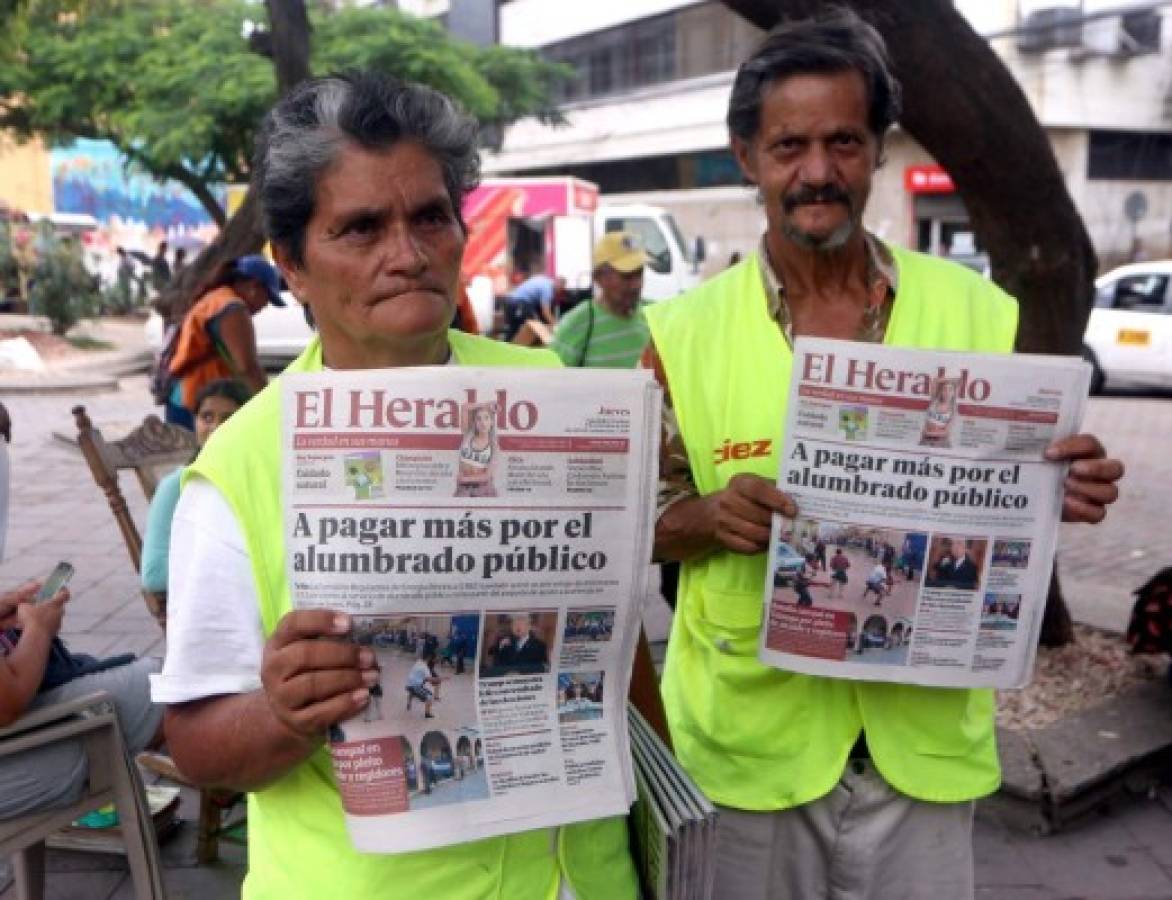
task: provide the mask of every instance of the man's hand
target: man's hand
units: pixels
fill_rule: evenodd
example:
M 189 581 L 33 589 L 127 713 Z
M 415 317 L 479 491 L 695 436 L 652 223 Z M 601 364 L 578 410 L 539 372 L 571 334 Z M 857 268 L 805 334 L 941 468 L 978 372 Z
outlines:
M 351 620 L 347 615 L 327 610 L 296 610 L 285 615 L 265 645 L 262 662 L 261 678 L 265 693 L 276 718 L 291 731 L 306 738 L 317 738 L 331 725 L 352 716 L 363 709 L 370 700 L 369 687 L 378 680 L 378 671 L 373 651 L 343 639 L 351 630 Z
M 711 505 L 713 518 L 713 535 L 719 544 L 732 552 L 749 555 L 759 553 L 768 549 L 771 522 L 774 511 L 791 518 L 797 514 L 797 507 L 792 498 L 779 490 L 770 480 L 748 473 L 734 475 L 724 489 L 706 498 Z
M 1094 435 L 1078 434 L 1052 443 L 1046 450 L 1045 459 L 1054 462 L 1071 462 L 1065 481 L 1062 514 L 1062 521 L 1096 523 L 1105 517 L 1108 506 L 1118 498 L 1119 491 L 1115 483 L 1124 475 L 1124 466 L 1119 460 L 1107 458 L 1104 447 Z
M 0 628 L 12 628 L 18 626 L 16 614 L 20 605 L 28 603 L 32 601 L 40 587 L 39 583 L 34 581 L 25 584 L 0 596 Z

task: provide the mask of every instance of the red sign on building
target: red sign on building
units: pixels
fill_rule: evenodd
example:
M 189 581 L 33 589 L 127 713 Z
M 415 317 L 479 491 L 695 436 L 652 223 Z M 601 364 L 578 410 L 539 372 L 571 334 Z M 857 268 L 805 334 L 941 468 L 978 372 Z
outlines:
M 941 167 L 937 165 L 913 165 L 905 168 L 904 178 L 905 188 L 908 193 L 916 194 L 929 193 L 950 193 L 955 192 L 955 186 L 949 174 Z

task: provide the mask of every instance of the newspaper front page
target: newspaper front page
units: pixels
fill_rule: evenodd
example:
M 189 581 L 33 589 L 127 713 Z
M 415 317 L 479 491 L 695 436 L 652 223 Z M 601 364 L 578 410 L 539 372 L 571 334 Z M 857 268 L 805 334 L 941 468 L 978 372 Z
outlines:
M 957 687 L 1016 687 L 1029 681 L 1053 562 L 1065 467 L 1042 460 L 1051 441 L 1077 433 L 1086 401 L 1091 369 L 1081 359 L 923 351 L 854 342 L 801 338 L 796 341 L 779 486 L 796 500 L 800 513 L 792 520 L 774 516 L 759 657 L 764 663 L 796 672 L 853 679 Z
M 626 812 L 636 795 L 627 728 L 626 699 L 650 560 L 661 396 L 648 372 L 482 369 L 451 366 L 384 371 L 328 372 L 283 377 L 285 525 L 288 575 L 295 607 L 340 609 L 355 617 L 353 639 L 374 650 L 381 672 L 365 712 L 331 729 L 330 752 L 351 839 L 360 851 L 386 853 L 411 851 Z

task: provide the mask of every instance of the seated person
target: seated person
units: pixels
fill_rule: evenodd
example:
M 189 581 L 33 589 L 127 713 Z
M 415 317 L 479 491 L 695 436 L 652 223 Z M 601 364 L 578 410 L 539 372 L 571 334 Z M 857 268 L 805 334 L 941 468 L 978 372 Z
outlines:
M 112 696 L 128 748 L 132 755 L 161 742 L 162 707 L 150 702 L 149 674 L 160 671 L 160 660 L 152 658 L 137 659 L 130 655 L 101 660 L 68 651 L 58 637 L 69 592 L 63 589 L 46 602 L 32 602 L 41 584 L 34 582 L 0 595 L 0 727 L 9 726 L 30 710 L 106 690 Z M 0 820 L 69 805 L 81 798 L 89 771 L 82 739 L 15 754 L 0 760 Z
M 180 493 L 180 481 L 184 466 L 170 473 L 159 482 L 149 508 L 146 528 L 144 534 L 141 564 L 141 581 L 143 589 L 159 594 L 166 594 L 170 544 L 171 524 Z M 206 384 L 198 394 L 195 403 L 195 431 L 199 448 L 203 446 L 212 433 L 249 399 L 250 393 L 247 385 L 233 379 L 219 379 Z

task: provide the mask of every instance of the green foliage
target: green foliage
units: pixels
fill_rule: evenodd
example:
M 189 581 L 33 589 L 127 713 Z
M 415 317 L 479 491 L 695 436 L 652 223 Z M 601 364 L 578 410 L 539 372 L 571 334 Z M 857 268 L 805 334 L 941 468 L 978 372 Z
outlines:
M 255 125 L 277 96 L 271 61 L 251 51 L 243 35 L 246 21 L 263 27 L 261 5 L 247 0 L 33 0 L 24 11 L 19 51 L 0 57 L 0 125 L 24 139 L 37 134 L 58 145 L 79 137 L 108 138 L 125 156 L 156 177 L 177 179 L 193 190 L 213 215 L 219 212 L 206 189 L 210 183 L 247 179 Z M 313 15 L 312 66 L 314 73 L 371 67 L 447 91 L 484 122 L 507 123 L 529 115 L 559 121 L 550 101 L 551 88 L 568 74 L 566 68 L 544 62 L 532 52 L 496 47 L 483 49 L 451 40 L 439 25 L 400 14 L 395 8 L 347 8 Z
M 37 239 L 38 261 L 33 271 L 33 279 L 30 291 L 30 310 L 49 319 L 53 333 L 62 336 L 81 319 L 95 314 L 99 298 L 95 280 L 85 268 L 75 240 L 54 238 L 50 229 L 45 229 Z
M 112 342 L 83 335 L 67 337 L 67 340 L 70 345 L 79 350 L 88 351 L 111 350 L 116 349 L 116 345 Z

